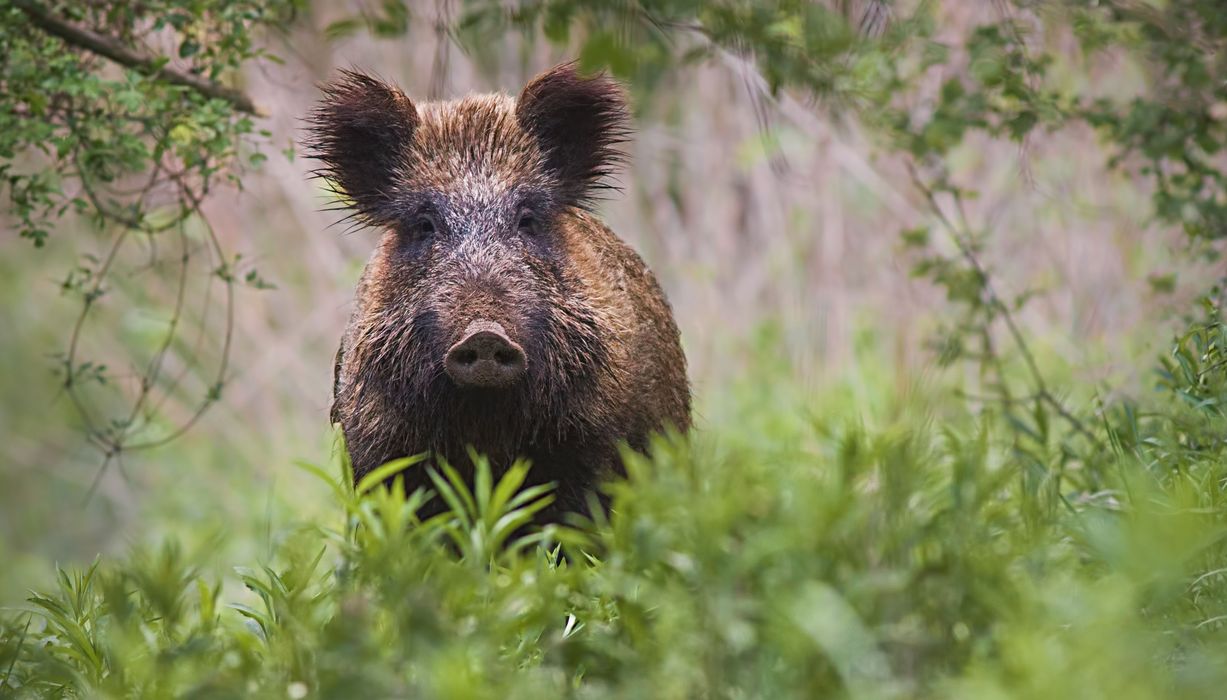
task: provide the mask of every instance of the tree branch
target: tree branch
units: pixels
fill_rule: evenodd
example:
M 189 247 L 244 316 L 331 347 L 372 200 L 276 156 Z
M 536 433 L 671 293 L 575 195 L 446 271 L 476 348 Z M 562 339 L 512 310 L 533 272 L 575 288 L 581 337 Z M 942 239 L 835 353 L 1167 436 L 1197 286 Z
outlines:
M 193 74 L 167 66 L 157 67 L 158 58 L 144 55 L 126 46 L 112 38 L 75 25 L 57 16 L 39 3 L 31 0 L 13 0 L 14 5 L 25 13 L 34 25 L 69 44 L 102 56 L 121 65 L 164 80 L 172 84 L 186 87 L 206 96 L 226 101 L 239 111 L 259 116 L 264 114 L 246 94 Z
M 1024 336 L 1017 324 L 1009 307 L 995 289 L 991 277 L 979 260 L 969 242 L 971 229 L 958 190 L 952 191 L 959 218 L 958 224 L 946 214 L 939 204 L 935 190 L 927 184 L 918 172 L 913 162 L 909 160 L 906 165 L 911 180 L 924 197 L 930 209 L 947 231 L 951 240 L 961 255 L 982 282 L 987 305 L 994 310 L 1003 321 L 1012 340 L 1021 354 L 1035 389 L 1034 398 L 1046 403 L 1053 409 L 1077 432 L 1081 434 L 1097 449 L 1103 449 L 1103 443 L 1085 425 L 1082 420 L 1069 411 L 1049 388 Z

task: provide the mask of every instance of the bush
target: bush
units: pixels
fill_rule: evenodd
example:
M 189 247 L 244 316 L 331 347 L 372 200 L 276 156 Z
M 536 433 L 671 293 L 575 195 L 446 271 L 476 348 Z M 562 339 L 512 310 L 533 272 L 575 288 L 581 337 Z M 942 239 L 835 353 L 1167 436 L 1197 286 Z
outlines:
M 331 526 L 308 524 L 283 533 L 270 563 L 222 577 L 174 542 L 76 572 L 60 571 L 58 589 L 31 595 L 26 610 L 6 617 L 0 646 L 0 680 L 13 696 L 539 697 L 1209 697 L 1226 682 L 1227 558 L 1222 542 L 1224 464 L 1216 444 L 1189 438 L 1227 432 L 1204 371 L 1166 371 L 1162 378 L 1173 389 L 1146 411 L 1124 406 L 1105 412 L 1104 433 L 1113 437 L 1111 486 L 1095 494 L 1058 486 L 1059 499 L 1045 501 L 1007 429 L 992 415 L 973 416 L 915 390 L 911 401 L 889 400 L 864 421 L 848 420 L 840 391 L 816 400 L 791 384 L 779 362 L 762 362 L 779 373 L 745 381 L 728 410 L 738 422 L 717 419 L 691 438 L 661 437 L 651 460 L 627 454 L 628 479 L 611 485 L 612 511 L 608 519 L 541 528 L 524 527 L 550 494 L 519 489 L 528 465 L 520 464 L 496 479 L 481 461 L 471 490 L 454 471 L 436 472 L 434 493 L 405 494 L 382 480 L 398 470 L 426 467 L 405 459 L 353 488 L 345 466 L 305 468 L 328 480 L 343 520 Z M 427 497 L 444 498 L 451 510 L 422 523 L 414 513 Z M 1218 326 L 1205 323 L 1180 341 L 1185 350 L 1209 339 Z M 1186 400 L 1200 372 L 1200 401 Z

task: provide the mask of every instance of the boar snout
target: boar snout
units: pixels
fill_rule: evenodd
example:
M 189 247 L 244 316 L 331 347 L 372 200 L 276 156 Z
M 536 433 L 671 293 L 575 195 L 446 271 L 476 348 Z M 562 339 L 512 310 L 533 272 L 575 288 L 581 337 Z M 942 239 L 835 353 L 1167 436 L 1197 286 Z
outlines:
M 463 337 L 447 351 L 444 361 L 444 366 L 447 373 L 458 386 L 466 388 L 504 388 L 513 384 L 523 376 L 528 361 L 522 347 L 510 339 L 501 325 L 491 321 L 478 320 L 470 323 L 463 333 Z

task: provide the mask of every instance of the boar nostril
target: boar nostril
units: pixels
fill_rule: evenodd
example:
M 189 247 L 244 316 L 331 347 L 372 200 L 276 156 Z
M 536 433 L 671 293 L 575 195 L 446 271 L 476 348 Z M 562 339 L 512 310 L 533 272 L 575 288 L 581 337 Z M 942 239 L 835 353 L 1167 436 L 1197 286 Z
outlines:
M 463 338 L 449 349 L 444 359 L 445 370 L 455 383 L 462 387 L 485 388 L 501 388 L 511 385 L 521 377 L 526 369 L 527 359 L 522 348 L 509 338 L 501 325 L 487 321 L 475 321 L 466 328 Z
M 477 360 L 478 356 L 476 351 L 471 349 L 461 349 L 456 353 L 455 360 L 459 363 L 465 365 L 473 364 Z

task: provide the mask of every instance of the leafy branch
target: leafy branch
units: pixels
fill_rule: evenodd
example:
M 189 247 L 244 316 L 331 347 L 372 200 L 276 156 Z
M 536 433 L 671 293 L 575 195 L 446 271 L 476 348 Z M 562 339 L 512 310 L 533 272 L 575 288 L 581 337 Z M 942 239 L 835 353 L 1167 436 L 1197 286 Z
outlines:
M 998 317 L 1002 320 L 1014 346 L 1022 357 L 1027 374 L 1033 386 L 1029 399 L 1047 405 L 1098 450 L 1104 447 L 1099 437 L 1086 426 L 1085 422 L 1072 413 L 1050 389 L 1042 373 L 1026 338 L 1015 318 L 1009 304 L 1004 301 L 996 289 L 990 273 L 981 262 L 971 243 L 971 227 L 967 217 L 962 194 L 958 188 L 946 185 L 942 189 L 950 194 L 958 214 L 957 223 L 946 213 L 939 203 L 936 189 L 925 182 L 912 161 L 907 161 L 907 168 L 913 186 L 923 195 L 929 210 L 942 225 L 959 254 L 973 272 L 983 295 L 983 301 L 989 312 L 986 326 Z M 1003 394 L 992 399 L 1007 404 L 1017 401 L 1010 396 L 1004 374 L 999 372 L 998 385 Z M 1000 368 L 999 358 L 993 357 L 993 362 Z
M 256 128 L 257 107 L 246 94 L 224 85 L 221 79 L 268 55 L 258 41 L 262 30 L 282 27 L 297 12 L 302 0 L 170 0 L 149 4 L 103 2 L 79 5 L 23 0 L 0 1 L 0 118 L 0 194 L 6 194 L 19 235 L 40 247 L 69 220 L 106 238 L 97 254 L 84 253 L 63 278 L 59 291 L 81 305 L 66 333 L 65 348 L 54 356 L 61 389 L 70 401 L 88 441 L 104 458 L 89 494 L 123 453 L 160 446 L 186 433 L 221 396 L 230 367 L 236 285 L 269 288 L 258 272 L 227 251 L 204 210 L 205 201 L 223 185 L 240 186 L 240 175 L 264 159 L 258 148 L 271 133 Z M 159 320 L 127 334 L 112 318 L 136 310 Z M 151 40 L 176 42 L 178 67 L 170 66 L 170 58 L 144 48 Z M 133 371 L 120 378 L 110 367 L 120 362 L 130 362 Z
M 123 66 L 167 82 L 194 90 L 207 97 L 227 101 L 235 110 L 254 115 L 262 115 L 262 111 L 257 107 L 250 97 L 243 92 L 177 69 L 168 65 L 166 57 L 145 55 L 126 46 L 113 38 L 76 25 L 58 16 L 40 3 L 29 0 L 11 0 L 30 20 L 34 25 L 73 46 L 93 52 Z

